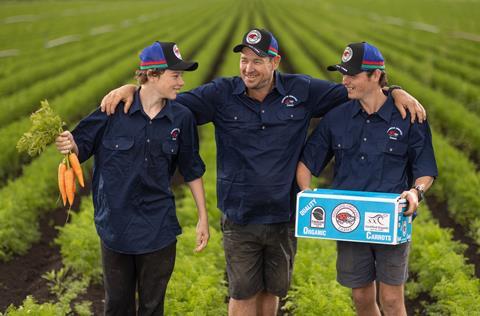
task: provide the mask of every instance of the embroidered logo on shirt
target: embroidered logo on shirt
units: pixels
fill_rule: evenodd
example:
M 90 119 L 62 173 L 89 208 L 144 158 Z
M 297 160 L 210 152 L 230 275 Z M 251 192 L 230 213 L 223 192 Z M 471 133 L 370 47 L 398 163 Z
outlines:
M 348 203 L 344 203 L 337 206 L 333 211 L 331 216 L 332 222 L 335 227 L 338 231 L 347 233 L 355 230 L 358 226 L 360 222 L 360 214 L 356 207 Z
M 398 140 L 399 137 L 404 135 L 400 128 L 396 127 L 390 127 L 387 131 L 387 135 L 388 135 L 390 139 L 394 140 Z
M 172 140 L 176 140 L 179 134 L 180 134 L 180 130 L 179 128 L 175 128 L 170 132 L 171 138 Z
M 298 101 L 298 100 L 295 96 L 291 95 L 287 95 L 282 99 L 281 103 L 288 107 L 291 107 L 295 105 Z

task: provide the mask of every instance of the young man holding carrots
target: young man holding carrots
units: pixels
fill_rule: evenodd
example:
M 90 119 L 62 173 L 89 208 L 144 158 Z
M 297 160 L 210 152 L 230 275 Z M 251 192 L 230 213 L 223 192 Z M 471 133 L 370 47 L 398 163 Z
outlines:
M 310 118 L 322 116 L 331 109 L 347 101 L 347 91 L 344 86 L 298 74 L 283 74 L 278 71 L 281 57 L 278 52 L 278 44 L 274 36 L 268 31 L 255 28 L 246 33 L 241 44 L 234 47 L 234 52 L 240 53 L 240 77 L 219 78 L 188 92 L 182 93 L 178 97 L 196 116 L 198 124 L 214 122 L 217 146 L 217 205 L 223 213 L 222 224 L 230 296 L 229 315 L 275 315 L 278 308 L 278 298 L 286 296 L 290 283 L 296 247 L 296 240 L 293 233 L 295 193 L 295 170 L 307 133 Z M 126 109 L 136 88 L 130 85 L 110 93 L 102 102 L 102 109 L 109 114 L 113 113 L 118 102 L 124 98 Z M 400 108 L 404 112 L 402 104 L 409 104 L 413 116 L 424 116 L 423 109 L 416 108 L 417 102 L 402 90 L 394 90 Z
M 318 176 L 330 160 L 335 157 L 334 179 L 332 184 L 333 189 L 398 193 L 408 201 L 408 208 L 404 215 L 411 216 L 438 173 L 432 145 L 431 133 L 427 121 L 421 124 L 403 120 L 399 111 L 395 108 L 392 97 L 383 94 L 382 87 L 387 83 L 383 56 L 377 48 L 365 42 L 349 44 L 343 54 L 341 63 L 328 67 L 329 70 L 342 72 L 343 76 L 343 83 L 347 90 L 350 101 L 343 104 L 326 114 L 308 140 L 297 168 L 297 181 L 301 190 L 309 189 L 312 173 Z M 375 280 L 379 282 L 379 297 L 384 315 L 406 315 L 404 300 L 404 286 L 408 273 L 408 259 L 410 243 L 390 245 L 337 241 L 337 280 L 343 285 L 352 289 L 353 299 L 358 315 L 381 315 L 376 302 L 376 289 Z
M 122 110 L 109 117 L 97 110 L 81 121 L 72 133 L 65 131 L 56 140 L 57 149 L 64 154 L 71 151 L 77 153 L 81 162 L 94 155 L 93 196 L 95 211 L 95 222 L 101 243 L 105 291 L 105 315 L 136 315 L 135 294 L 137 287 L 139 300 L 138 315 L 163 315 L 165 290 L 174 267 L 176 248 L 176 236 L 182 232 L 175 214 L 174 198 L 170 186 L 170 180 L 177 166 L 191 190 L 198 209 L 197 242 L 195 251 L 204 250 L 209 238 L 208 221 L 202 179 L 205 167 L 198 153 L 198 139 L 195 120 L 191 112 L 175 100 L 178 92 L 184 84 L 182 77 L 183 71 L 194 71 L 198 63 L 183 61 L 176 44 L 167 42 L 156 42 L 144 49 L 140 55 L 141 63 L 136 75 L 141 88 L 135 93 L 133 104 L 125 115 Z

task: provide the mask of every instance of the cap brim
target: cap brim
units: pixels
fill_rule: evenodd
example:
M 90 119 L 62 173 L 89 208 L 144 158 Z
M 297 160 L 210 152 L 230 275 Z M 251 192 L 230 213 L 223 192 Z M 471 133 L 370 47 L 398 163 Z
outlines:
M 338 71 L 343 74 L 346 75 L 355 75 L 363 71 L 361 70 L 357 70 L 347 69 L 344 65 L 340 64 L 335 64 L 337 65 L 332 65 L 327 67 L 327 70 L 332 71 Z
M 268 53 L 265 52 L 253 46 L 244 44 L 239 44 L 233 48 L 233 51 L 237 53 L 242 51 L 242 49 L 246 47 L 251 49 L 254 53 L 261 57 L 265 57 L 269 56 Z
M 190 62 L 182 61 L 178 63 L 167 68 L 168 69 L 173 70 L 192 71 L 196 70 L 198 67 L 198 63 L 196 62 Z

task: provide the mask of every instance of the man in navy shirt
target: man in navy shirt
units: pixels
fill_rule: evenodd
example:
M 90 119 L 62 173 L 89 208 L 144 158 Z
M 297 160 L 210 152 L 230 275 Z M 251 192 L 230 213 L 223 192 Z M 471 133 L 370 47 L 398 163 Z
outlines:
M 309 189 L 312 172 L 317 177 L 330 160 L 335 157 L 333 188 L 347 190 L 401 193 L 401 197 L 408 200 L 408 208 L 404 215 L 412 215 L 424 193 L 431 185 L 437 172 L 429 126 L 426 121 L 422 124 L 403 120 L 391 97 L 384 94 L 382 88 L 386 83 L 384 59 L 378 49 L 367 43 L 354 43 L 347 46 L 342 56 L 342 63 L 330 66 L 328 70 L 337 70 L 343 74 L 343 83 L 347 89 L 350 101 L 330 111 L 322 120 L 308 140 L 297 169 L 297 180 L 301 190 Z M 397 245 L 386 245 L 337 241 L 337 279 L 342 285 L 352 288 L 353 298 L 358 315 L 381 315 L 376 302 L 375 280 L 379 282 L 380 301 L 385 315 L 406 315 L 404 303 L 404 284 L 407 278 L 409 243 Z
M 198 138 L 195 119 L 189 110 L 174 100 L 183 83 L 182 72 L 197 69 L 197 63 L 183 61 L 176 43 L 156 42 L 144 49 L 140 55 L 141 63 L 136 75 L 141 88 L 135 93 L 133 104 L 126 115 L 121 110 L 112 116 L 106 116 L 98 109 L 81 121 L 72 133 L 66 131 L 56 139 L 57 147 L 62 153 L 74 151 L 82 162 L 95 155 L 95 164 L 92 189 L 95 213 L 94 217 L 101 244 L 105 292 L 105 315 L 136 315 L 135 292 L 137 287 L 139 300 L 138 315 L 163 315 L 165 290 L 174 267 L 176 251 L 176 236 L 182 232 L 176 216 L 174 198 L 170 186 L 171 178 L 177 166 L 191 190 L 198 209 L 197 242 L 196 251 L 201 251 L 207 244 L 209 235 L 207 214 L 202 179 L 205 167 L 198 153 Z
M 219 78 L 190 91 L 180 94 L 177 99 L 194 113 L 198 124 L 214 122 L 217 147 L 217 206 L 223 213 L 222 225 L 230 296 L 229 315 L 275 315 L 278 307 L 278 298 L 286 295 L 289 287 L 296 248 L 296 241 L 293 231 L 293 214 L 296 189 L 294 185 L 295 171 L 307 134 L 310 118 L 322 116 L 335 107 L 347 101 L 347 91 L 343 85 L 296 74 L 283 74 L 277 71 L 281 59 L 278 53 L 278 44 L 274 36 L 268 31 L 255 28 L 246 33 L 241 44 L 234 47 L 234 52 L 240 53 L 240 77 Z M 136 87 L 128 86 L 108 95 L 101 105 L 108 103 L 104 110 L 113 114 L 117 102 L 122 98 L 128 99 Z M 394 90 L 400 105 L 414 100 L 402 90 Z

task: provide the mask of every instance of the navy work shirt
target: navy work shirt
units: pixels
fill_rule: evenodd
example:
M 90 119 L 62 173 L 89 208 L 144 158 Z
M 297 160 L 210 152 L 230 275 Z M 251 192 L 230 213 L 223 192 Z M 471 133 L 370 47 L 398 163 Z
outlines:
M 198 153 L 198 137 L 194 117 L 188 109 L 174 101 L 167 101 L 164 107 L 153 120 L 145 114 L 137 90 L 133 104 L 128 114 L 123 114 L 123 103 L 113 116 L 107 116 L 98 109 L 81 121 L 72 133 L 79 149 L 79 159 L 82 163 L 94 154 L 95 162 L 93 181 L 93 197 L 95 212 L 95 222 L 98 234 L 107 247 L 118 252 L 130 254 L 148 253 L 162 248 L 174 242 L 181 231 L 176 215 L 173 195 L 170 188 L 170 180 L 178 163 L 180 172 L 187 182 L 200 178 L 206 169 Z
M 416 179 L 423 176 L 437 177 L 438 173 L 433 149 L 430 129 L 427 122 L 410 124 L 410 118 L 403 120 L 390 95 L 387 100 L 376 113 L 369 115 L 363 110 L 358 100 L 352 100 L 329 112 L 323 119 L 309 138 L 304 150 L 301 160 L 314 175 L 318 176 L 323 169 L 333 156 L 335 157 L 334 176 L 332 187 L 336 189 L 399 193 L 410 188 Z
M 178 95 L 178 101 L 187 106 L 194 113 L 199 124 L 211 122 L 215 125 L 215 133 L 217 148 L 217 206 L 231 221 L 241 224 L 251 223 L 265 224 L 289 221 L 293 213 L 295 201 L 292 194 L 296 167 L 306 138 L 309 121 L 312 116 L 321 116 L 334 107 L 348 100 L 346 90 L 343 86 L 326 81 L 315 79 L 305 75 L 293 75 L 276 72 L 274 90 L 261 102 L 246 96 L 246 87 L 240 77 L 219 78 L 194 90 Z

